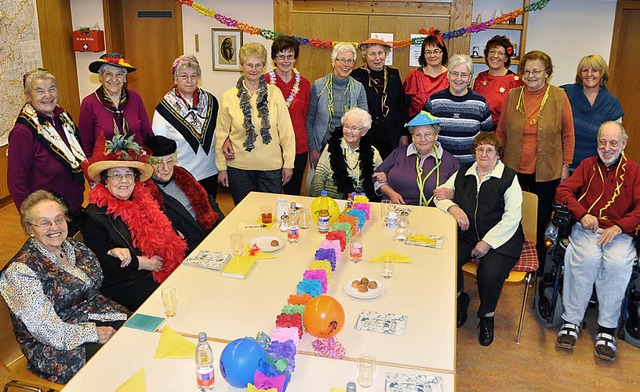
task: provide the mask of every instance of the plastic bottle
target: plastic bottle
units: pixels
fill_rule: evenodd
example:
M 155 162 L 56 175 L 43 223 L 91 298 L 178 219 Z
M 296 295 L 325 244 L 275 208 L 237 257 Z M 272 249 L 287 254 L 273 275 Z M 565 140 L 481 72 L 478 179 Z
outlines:
M 287 237 L 289 243 L 297 243 L 299 240 L 299 234 L 300 230 L 299 221 L 299 215 L 296 207 L 296 203 L 291 203 L 290 206 L 288 219 L 287 224 L 288 228 L 287 229 Z
M 348 382 L 346 386 L 346 392 L 356 392 L 356 386 L 355 382 Z
M 195 355 L 197 382 L 198 389 L 202 392 L 207 392 L 215 390 L 215 377 L 213 363 L 213 355 L 212 350 L 207 340 L 207 334 L 204 332 L 200 332 L 198 336 L 198 342 Z
M 347 215 L 350 210 L 352 210 L 353 206 L 353 201 L 349 200 L 348 199 L 346 206 L 342 212 L 341 211 L 341 215 Z
M 323 234 L 328 233 L 329 229 L 330 214 L 329 211 L 329 201 L 326 190 L 321 190 L 321 198 L 319 203 L 318 216 L 318 231 Z
M 396 240 L 403 242 L 407 240 L 409 230 L 409 226 L 408 213 L 403 211 L 399 215 L 396 226 Z
M 363 246 L 362 235 L 358 219 L 355 220 L 356 226 L 356 230 L 354 234 L 353 232 L 351 237 L 350 252 L 350 260 L 355 263 L 358 263 L 362 261 L 363 253 Z
M 397 225 L 397 214 L 394 210 L 390 210 L 387 216 L 387 220 L 386 225 L 387 228 L 395 229 Z

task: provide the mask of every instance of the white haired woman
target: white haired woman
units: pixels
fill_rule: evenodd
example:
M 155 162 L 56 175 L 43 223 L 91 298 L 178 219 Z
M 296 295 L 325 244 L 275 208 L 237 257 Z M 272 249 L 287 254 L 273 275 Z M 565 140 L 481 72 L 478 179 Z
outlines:
M 352 44 L 340 43 L 334 46 L 331 57 L 333 72 L 315 81 L 311 87 L 309 108 L 306 122 L 308 136 L 310 164 L 312 168 L 316 167 L 322 151 L 327 143 L 334 129 L 339 128 L 341 118 L 345 112 L 352 108 L 357 107 L 368 111 L 366 94 L 363 85 L 350 76 L 356 62 L 356 51 Z

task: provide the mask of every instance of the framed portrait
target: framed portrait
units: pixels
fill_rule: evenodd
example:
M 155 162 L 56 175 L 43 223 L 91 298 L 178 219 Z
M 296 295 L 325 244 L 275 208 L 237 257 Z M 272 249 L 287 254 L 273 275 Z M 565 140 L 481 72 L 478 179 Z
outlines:
M 238 29 L 226 29 L 212 28 L 212 42 L 213 64 L 213 71 L 226 71 L 239 72 L 240 68 L 239 53 L 240 49 L 243 44 L 243 38 L 242 31 Z

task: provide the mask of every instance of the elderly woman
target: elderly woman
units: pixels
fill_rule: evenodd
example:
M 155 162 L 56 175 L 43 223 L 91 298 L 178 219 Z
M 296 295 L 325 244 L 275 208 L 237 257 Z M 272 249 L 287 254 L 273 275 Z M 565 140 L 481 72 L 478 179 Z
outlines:
M 354 70 L 350 75 L 364 86 L 367 98 L 368 111 L 372 116 L 373 122 L 371 130 L 367 134 L 367 138 L 376 148 L 384 159 L 399 145 L 406 113 L 405 97 L 399 70 L 385 65 L 386 56 L 390 50 L 390 45 L 384 41 L 376 38 L 371 38 L 359 44 L 365 62 L 362 67 Z
M 104 295 L 135 311 L 158 286 L 183 260 L 187 246 L 185 242 L 174 229 L 147 187 L 142 183 L 152 177 L 153 169 L 148 163 L 148 154 L 130 138 L 125 138 L 121 135 L 116 135 L 112 140 L 105 143 L 103 136 L 99 137 L 93 155 L 86 166 L 86 174 L 89 180 L 96 184 L 89 194 L 89 204 L 84 211 L 86 215 L 81 229 L 85 242 L 97 255 L 105 275 L 101 290 Z
M 362 84 L 350 76 L 356 61 L 356 51 L 352 44 L 339 43 L 334 46 L 331 56 L 333 72 L 321 78 L 317 79 L 311 87 L 309 109 L 306 122 L 308 137 L 310 162 L 311 168 L 315 168 L 322 152 L 329 139 L 333 130 L 339 128 L 343 114 L 350 109 L 357 107 L 368 111 L 367 98 Z
M 219 222 L 224 216 L 220 210 L 213 196 L 209 195 L 206 191 L 187 170 L 178 165 L 177 148 L 176 142 L 163 136 L 151 136 L 145 142 L 145 146 L 151 150 L 153 157 L 150 161 L 154 170 L 152 180 L 147 182 L 156 201 L 158 201 L 175 228 L 186 240 L 189 253 L 194 250 Z
M 467 319 L 467 310 L 470 298 L 463 290 L 463 278 L 462 265 L 473 259 L 478 259 L 479 263 L 477 274 L 478 288 L 480 303 L 477 315 L 480 319 L 478 340 L 481 345 L 486 346 L 492 344 L 494 333 L 494 314 L 504 282 L 519 259 L 524 239 L 523 231 L 520 224 L 521 216 L 522 194 L 516 172 L 506 166 L 500 161 L 503 151 L 500 141 L 494 133 L 481 133 L 474 140 L 472 147 L 477 162 L 462 164 L 460 170 L 443 185 L 435 191 L 437 208 L 450 213 L 456 220 L 459 226 L 458 243 L 458 276 L 457 326 L 462 327 Z M 450 199 L 444 197 L 452 191 L 454 196 Z
M 242 46 L 239 55 L 242 73 L 235 86 L 224 93 L 216 128 L 215 144 L 216 148 L 216 164 L 219 170 L 219 183 L 229 188 L 236 206 L 250 191 L 258 191 L 280 194 L 283 187 L 292 177 L 295 157 L 295 137 L 286 102 L 279 88 L 266 82 L 263 72 L 267 57 L 267 50 L 259 43 L 250 43 Z M 230 140 L 232 149 L 235 153 L 235 159 L 226 162 L 222 149 L 226 139 Z
M 484 59 L 489 69 L 478 74 L 474 83 L 473 90 L 485 98 L 490 110 L 494 127 L 498 124 L 502 107 L 509 91 L 514 88 L 521 87 L 523 83 L 519 76 L 509 69 L 514 48 L 509 38 L 503 35 L 496 35 L 487 42 L 484 51 Z
M 449 82 L 446 65 L 448 61 L 448 51 L 442 40 L 442 35 L 437 29 L 423 39 L 421 49 L 421 53 L 419 59 L 420 68 L 410 72 L 403 84 L 404 90 L 410 101 L 408 111 L 409 118 L 416 116 L 424 107 L 429 97 L 435 92 L 440 91 L 449 87 Z
M 537 249 L 541 270 L 544 264 L 546 249 L 544 245 L 544 233 L 551 216 L 553 200 L 557 185 L 569 176 L 569 166 L 572 162 L 575 140 L 571 106 L 564 90 L 547 83 L 553 72 L 552 60 L 546 53 L 539 51 L 530 51 L 521 60 L 520 71 L 526 85 L 510 91 L 503 107 L 496 133 L 503 143 L 505 154 L 503 158 L 504 163 L 518 173 L 518 178 L 523 190 L 535 193 L 538 197 Z
M 215 198 L 217 191 L 217 185 L 218 171 L 215 164 L 216 160 L 214 145 L 215 129 L 218 111 L 218 101 L 212 94 L 198 87 L 198 83 L 201 77 L 201 70 L 197 57 L 190 55 L 184 55 L 177 58 L 173 63 L 172 67 L 173 87 L 156 107 L 153 117 L 152 127 L 155 135 L 163 136 L 176 141 L 177 145 L 177 156 L 183 167 L 193 175 L 207 192 Z
M 84 98 L 80 106 L 79 125 L 82 147 L 87 157 L 91 157 L 98 135 L 103 132 L 108 140 L 116 133 L 133 136 L 135 142 L 141 145 L 147 137 L 153 133 L 143 101 L 138 93 L 125 87 L 127 73 L 137 71 L 120 53 L 107 53 L 89 65 L 90 72 L 97 74 L 101 85 L 95 92 Z
M 86 159 L 79 141 L 78 130 L 71 117 L 64 109 L 57 105 L 58 91 L 55 77 L 46 69 L 38 68 L 24 74 L 23 84 L 26 101 L 19 114 L 15 124 L 9 135 L 8 163 L 7 180 L 9 192 L 18 211 L 23 201 L 36 190 L 43 189 L 56 193 L 61 197 L 73 216 L 81 211 L 83 202 L 84 180 L 81 163 Z M 74 234 L 78 229 L 74 226 L 71 229 Z
M 474 71 L 472 59 L 467 55 L 453 55 L 449 62 L 448 68 L 449 88 L 432 94 L 425 105 L 425 110 L 440 119 L 441 132 L 439 138 L 444 149 L 448 151 L 457 159 L 460 164 L 471 162 L 475 159 L 471 149 L 474 138 L 481 132 L 493 130 L 493 125 L 489 108 L 484 97 L 469 89 L 469 85 Z
M 376 169 L 376 180 L 375 187 L 377 192 L 383 194 L 383 199 L 387 199 L 396 204 L 405 204 L 425 206 L 432 205 L 433 195 L 433 190 L 445 182 L 459 169 L 459 164 L 449 152 L 445 151 L 437 140 L 440 130 L 439 119 L 423 111 L 406 124 L 413 140 L 410 145 L 396 148 Z
M 22 248 L 7 265 L 0 275 L 0 293 L 7 303 L 18 343 L 28 362 L 27 368 L 39 376 L 58 383 L 66 383 L 103 344 L 107 342 L 127 317 L 127 310 L 99 293 L 103 277 L 100 265 L 94 253 L 83 244 L 67 237 L 68 231 L 67 223 L 68 211 L 63 202 L 48 191 L 38 190 L 25 199 L 20 208 L 21 224 L 26 234 L 30 236 Z
M 321 190 L 326 190 L 329 197 L 340 199 L 346 199 L 351 192 L 364 192 L 369 199 L 376 200 L 380 198 L 375 194 L 372 177 L 375 167 L 379 166 L 382 160 L 377 150 L 363 137 L 371 127 L 372 121 L 371 115 L 361 108 L 354 108 L 347 111 L 341 119 L 342 127 L 335 130 L 320 158 L 311 183 L 311 196 L 320 196 Z
M 589 55 L 582 58 L 578 65 L 574 84 L 567 84 L 559 87 L 564 89 L 571 106 L 574 124 L 575 144 L 573 159 L 569 169 L 574 170 L 585 159 L 596 155 L 598 147 L 597 142 L 597 135 L 600 125 L 607 121 L 616 121 L 621 122 L 624 112 L 617 98 L 607 89 L 606 84 L 609 77 L 607 63 L 600 55 Z

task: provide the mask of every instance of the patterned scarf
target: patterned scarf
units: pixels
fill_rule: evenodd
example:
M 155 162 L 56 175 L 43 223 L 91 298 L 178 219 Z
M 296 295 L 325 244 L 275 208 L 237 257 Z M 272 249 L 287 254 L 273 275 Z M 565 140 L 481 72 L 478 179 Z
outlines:
M 240 107 L 244 115 L 243 127 L 245 128 L 247 137 L 243 145 L 246 151 L 250 152 L 255 148 L 254 143 L 257 137 L 252 119 L 251 95 L 244 84 L 244 76 L 241 76 L 237 82 L 236 87 L 238 91 L 237 96 L 240 100 Z M 269 114 L 268 105 L 268 93 L 267 86 L 264 75 L 261 75 L 259 81 L 259 87 L 257 91 L 257 99 L 256 104 L 258 112 L 258 117 L 261 118 L 261 136 L 264 144 L 269 144 L 272 139 L 270 132 Z
M 121 92 L 120 99 L 117 108 L 102 86 L 100 86 L 95 92 L 97 98 L 107 110 L 113 113 L 114 133 L 129 135 L 129 127 L 123 113 L 129 101 L 126 87 L 123 86 Z

